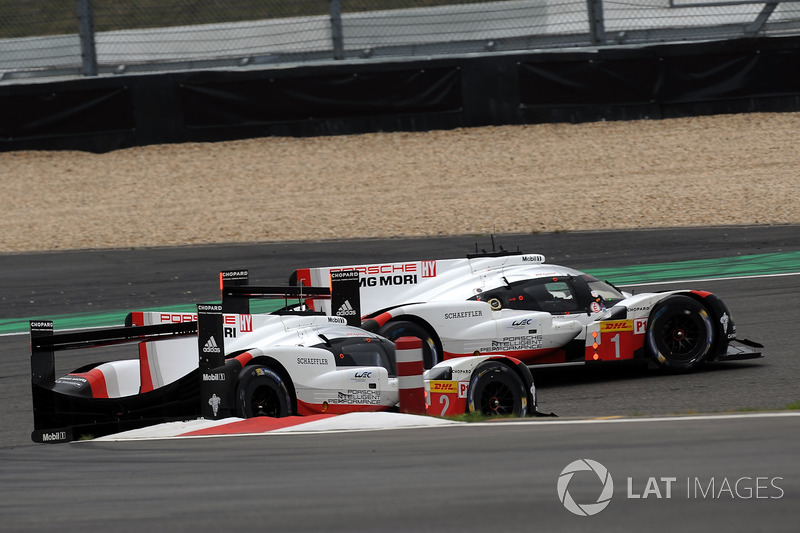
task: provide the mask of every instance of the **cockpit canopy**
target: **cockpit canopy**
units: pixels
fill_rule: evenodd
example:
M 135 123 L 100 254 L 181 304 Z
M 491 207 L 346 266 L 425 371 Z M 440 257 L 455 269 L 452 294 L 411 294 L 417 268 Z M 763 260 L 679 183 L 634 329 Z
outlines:
M 330 351 L 333 355 L 337 367 L 381 367 L 386 368 L 390 377 L 396 376 L 396 360 L 394 346 L 390 341 L 377 337 L 365 337 L 359 336 L 330 339 L 325 343 L 319 344 L 314 347 Z
M 586 274 L 577 276 L 557 276 L 528 279 L 512 282 L 497 288 L 484 291 L 470 299 L 489 303 L 493 310 L 508 309 L 542 311 L 557 315 L 595 312 L 612 306 L 624 299 L 624 295 L 611 285 Z

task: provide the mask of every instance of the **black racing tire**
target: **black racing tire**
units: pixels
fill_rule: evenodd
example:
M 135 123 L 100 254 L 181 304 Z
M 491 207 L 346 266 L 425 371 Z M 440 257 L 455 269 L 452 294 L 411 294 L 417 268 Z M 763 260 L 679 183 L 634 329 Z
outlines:
M 487 416 L 509 416 L 526 417 L 528 412 L 528 404 L 526 391 L 522 380 L 513 369 L 502 363 L 495 361 L 485 361 L 476 367 L 469 384 L 467 408 L 468 412 L 481 414 Z
M 249 418 L 261 416 L 266 416 L 279 418 L 291 415 L 293 410 L 290 396 L 285 382 L 275 371 L 263 366 L 254 365 L 245 367 L 239 377 L 236 392 L 236 408 L 237 416 L 244 418 Z
M 646 338 L 646 347 L 657 365 L 665 370 L 682 372 L 694 369 L 703 362 L 710 353 L 715 340 L 715 330 L 709 313 L 703 305 L 691 297 L 682 295 L 674 295 L 666 298 L 656 305 L 649 316 Z
M 414 322 L 401 320 L 387 322 L 377 331 L 378 335 L 382 336 L 394 342 L 396 340 L 402 337 L 408 336 L 418 338 L 422 340 L 423 360 L 424 368 L 428 370 L 443 360 L 441 350 L 438 345 L 431 332 L 426 328 Z

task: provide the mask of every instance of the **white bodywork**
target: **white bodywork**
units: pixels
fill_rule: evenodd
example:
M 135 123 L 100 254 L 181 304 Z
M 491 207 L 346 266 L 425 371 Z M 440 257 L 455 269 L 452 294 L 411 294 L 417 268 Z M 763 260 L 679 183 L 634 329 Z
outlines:
M 330 339 L 356 338 L 373 340 L 377 344 L 384 340 L 377 335 L 356 327 L 348 326 L 343 318 L 317 315 L 224 314 L 223 319 L 225 336 L 224 345 L 226 355 L 244 357 L 243 364 L 262 359 L 276 362 L 287 370 L 296 393 L 299 411 L 303 414 L 324 410 L 328 412 L 363 410 L 384 410 L 398 404 L 398 376 L 390 376 L 386 367 L 378 359 L 354 366 L 337 366 L 334 353 L 320 346 Z M 182 377 L 198 367 L 197 341 L 194 337 L 141 344 L 140 350 L 141 372 L 148 372 L 163 385 Z M 442 364 L 426 371 L 423 377 L 425 389 L 429 388 L 427 377 L 432 372 L 435 376 L 442 368 L 448 368 L 459 385 L 458 394 L 463 400 L 473 371 L 479 364 L 489 359 L 490 354 L 477 357 L 468 357 Z M 135 312 L 134 321 L 135 325 L 147 325 L 194 321 L 197 315 L 163 312 Z M 535 399 L 535 390 L 531 384 L 531 396 Z M 131 372 L 128 380 L 135 379 Z
M 313 286 L 329 286 L 331 272 L 353 270 L 360 272 L 360 293 L 362 318 L 375 321 L 377 329 L 404 320 L 421 324 L 437 337 L 445 359 L 480 354 L 501 354 L 516 357 L 530 364 L 552 364 L 575 361 L 577 351 L 573 346 L 569 355 L 554 354 L 553 351 L 573 341 L 582 341 L 588 347 L 592 344 L 591 333 L 599 328 L 598 322 L 623 317 L 631 323 L 621 324 L 634 337 L 630 345 L 637 349 L 642 346 L 650 312 L 658 302 L 671 295 L 689 291 L 671 291 L 633 295 L 617 292 L 612 300 L 605 299 L 588 285 L 591 277 L 571 268 L 546 263 L 541 254 L 512 254 L 468 258 L 298 269 L 295 274 L 298 284 Z M 550 277 L 555 285 L 565 279 L 575 287 L 588 287 L 581 293 L 557 294 L 556 300 L 575 303 L 575 310 L 534 310 L 526 305 L 490 304 L 492 291 L 523 285 L 526 281 L 541 280 L 542 284 L 550 283 Z M 327 300 L 308 300 L 307 305 L 333 315 L 337 312 Z M 719 320 L 728 320 L 727 314 Z

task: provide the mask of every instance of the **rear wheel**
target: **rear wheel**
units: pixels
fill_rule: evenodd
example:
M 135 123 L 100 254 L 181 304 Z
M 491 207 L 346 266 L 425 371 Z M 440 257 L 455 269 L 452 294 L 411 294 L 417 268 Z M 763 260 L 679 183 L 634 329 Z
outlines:
M 650 314 L 646 340 L 647 347 L 657 364 L 663 368 L 676 371 L 686 371 L 695 368 L 705 360 L 713 345 L 715 332 L 707 310 L 693 298 L 681 295 L 675 295 L 662 300 Z
M 394 341 L 402 337 L 407 336 L 415 337 L 422 340 L 423 360 L 424 368 L 429 369 L 442 361 L 442 355 L 432 334 L 424 327 L 414 322 L 398 320 L 398 321 L 389 322 L 379 329 L 378 334 L 392 341 Z
M 485 361 L 476 368 L 470 381 L 468 396 L 468 411 L 482 414 L 486 416 L 514 416 L 523 417 L 527 415 L 528 405 L 526 392 L 521 378 L 507 365 L 494 361 Z
M 279 417 L 289 416 L 292 412 L 290 395 L 282 378 L 272 370 L 263 366 L 248 366 L 243 369 L 237 386 L 236 399 L 236 408 L 238 417 L 247 418 L 260 416 Z

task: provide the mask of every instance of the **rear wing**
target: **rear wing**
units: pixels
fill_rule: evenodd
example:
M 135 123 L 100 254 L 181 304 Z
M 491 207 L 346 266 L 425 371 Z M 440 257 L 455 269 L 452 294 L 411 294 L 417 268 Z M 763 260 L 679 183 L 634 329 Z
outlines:
M 279 287 L 247 285 L 249 275 L 247 270 L 220 271 L 220 285 L 223 313 L 249 314 L 249 300 L 253 298 L 284 299 L 286 304 L 282 312 L 291 312 L 292 308 L 289 303 L 289 299 L 295 299 L 297 303 L 296 309 L 305 309 L 309 301 L 329 301 L 330 314 L 345 318 L 348 324 L 361 327 L 361 303 L 359 287 L 360 275 L 358 271 L 331 272 L 328 285 L 308 286 L 303 284 Z M 311 311 L 322 312 L 311 307 Z
M 52 321 L 30 321 L 31 374 L 34 428 L 31 437 L 34 442 L 64 442 L 73 440 L 74 430 L 79 427 L 84 431 L 96 434 L 103 434 L 162 421 L 163 417 L 145 422 L 148 416 L 144 412 L 139 419 L 125 419 L 126 409 L 117 402 L 110 400 L 74 397 L 56 392 L 55 352 L 132 343 L 139 343 L 197 335 L 197 322 L 78 330 L 55 333 Z
M 144 342 L 197 334 L 197 322 L 189 322 L 174 324 L 165 324 L 97 329 L 76 330 L 68 332 L 55 333 L 53 321 L 30 321 L 32 384 L 52 384 L 55 380 L 55 352 L 58 351 L 115 345 L 136 342 Z

